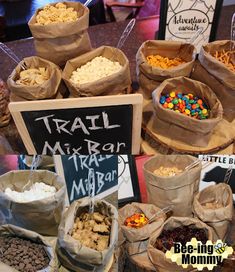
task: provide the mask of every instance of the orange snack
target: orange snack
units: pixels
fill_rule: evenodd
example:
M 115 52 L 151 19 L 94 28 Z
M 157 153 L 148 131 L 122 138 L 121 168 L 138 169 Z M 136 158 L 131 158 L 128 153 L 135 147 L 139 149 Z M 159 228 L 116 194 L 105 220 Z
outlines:
M 144 215 L 146 214 L 140 213 L 136 213 L 131 216 L 127 218 L 126 219 L 124 223 L 124 225 L 129 227 L 136 228 L 140 228 L 147 224 L 148 222 L 148 218 Z
M 235 72 L 235 50 L 231 51 L 227 51 L 223 50 L 221 51 L 216 51 L 216 53 L 212 56 L 214 57 L 219 61 L 223 63 L 227 68 L 234 72 Z
M 163 69 L 167 69 L 175 67 L 184 63 L 186 62 L 182 59 L 177 57 L 178 58 L 174 58 L 170 59 L 167 57 L 163 57 L 159 55 L 150 55 L 146 57 L 148 64 L 154 67 L 158 67 Z

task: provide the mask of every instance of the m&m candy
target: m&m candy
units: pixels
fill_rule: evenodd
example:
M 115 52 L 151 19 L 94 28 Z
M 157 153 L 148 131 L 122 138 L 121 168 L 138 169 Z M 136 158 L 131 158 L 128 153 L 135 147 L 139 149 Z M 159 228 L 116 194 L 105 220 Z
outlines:
M 181 113 L 187 116 L 201 120 L 204 120 L 209 118 L 210 109 L 202 99 L 196 96 L 189 92 L 188 94 L 184 94 L 178 90 L 176 90 L 169 93 L 170 94 L 161 95 L 160 99 L 160 103 L 164 108 L 172 110 L 178 113 Z

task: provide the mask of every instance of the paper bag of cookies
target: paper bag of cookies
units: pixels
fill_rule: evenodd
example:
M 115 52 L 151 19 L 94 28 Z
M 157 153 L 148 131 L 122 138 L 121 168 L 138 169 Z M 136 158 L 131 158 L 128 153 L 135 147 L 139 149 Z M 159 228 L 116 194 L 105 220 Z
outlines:
M 49 4 L 38 10 L 36 12 L 30 20 L 28 24 L 32 34 L 37 55 L 53 62 L 62 67 L 66 62 L 68 60 L 91 50 L 90 38 L 87 31 L 89 23 L 89 9 L 79 2 L 61 2 L 59 3 L 55 3 Z
M 11 101 L 17 100 L 13 98 L 16 97 L 21 98 L 24 100 L 37 100 L 53 98 L 57 95 L 58 91 L 61 81 L 61 71 L 59 67 L 53 63 L 44 59 L 35 56 L 31 57 L 24 58 L 20 64 L 18 64 L 9 77 L 7 81 L 8 87 L 11 92 Z M 24 63 L 28 69 L 22 70 L 21 63 Z
M 57 253 L 60 261 L 63 266 L 68 269 L 74 271 L 78 270 L 83 272 L 86 271 L 104 271 L 104 268 L 112 256 L 114 247 L 118 238 L 118 214 L 116 208 L 107 202 L 102 200 L 95 202 L 94 213 L 90 214 L 89 211 L 89 202 L 88 197 L 80 201 L 74 201 L 65 213 L 59 227 L 59 231 L 57 243 Z
M 233 212 L 233 195 L 230 186 L 224 183 L 221 183 L 216 185 L 212 185 L 199 192 L 194 198 L 193 207 L 194 215 L 202 221 L 211 227 L 213 231 L 214 239 L 216 240 L 220 239 L 224 241 L 230 224 L 232 220 Z
M 136 58 L 136 63 L 137 75 L 140 86 L 147 99 L 150 98 L 152 93 L 160 83 L 164 81 L 165 79 L 183 76 L 189 77 L 193 67 L 196 56 L 196 50 L 193 45 L 175 41 L 148 40 L 142 44 L 137 53 Z

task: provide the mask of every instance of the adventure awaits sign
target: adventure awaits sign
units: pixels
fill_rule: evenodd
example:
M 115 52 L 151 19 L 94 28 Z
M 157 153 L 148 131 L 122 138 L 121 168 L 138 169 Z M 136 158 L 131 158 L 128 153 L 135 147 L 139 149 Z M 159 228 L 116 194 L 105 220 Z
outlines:
M 218 16 L 217 14 L 223 2 L 219 0 L 163 0 L 161 2 L 161 8 L 160 25 L 158 38 L 168 40 L 175 40 L 194 43 L 198 53 L 200 50 L 201 46 L 209 42 L 209 41 L 215 33 L 216 29 L 216 21 L 218 21 Z

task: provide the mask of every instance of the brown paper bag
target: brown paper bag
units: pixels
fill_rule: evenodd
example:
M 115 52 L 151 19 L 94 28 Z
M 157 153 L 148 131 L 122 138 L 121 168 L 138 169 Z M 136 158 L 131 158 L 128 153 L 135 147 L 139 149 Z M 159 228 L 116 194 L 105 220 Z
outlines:
M 123 234 L 119 224 L 118 227 L 118 242 L 116 252 L 116 258 L 118 261 L 118 271 L 123 272 L 126 260 L 126 254 L 125 245 L 126 240 Z
M 65 64 L 67 60 L 73 58 L 91 50 L 91 45 L 89 36 L 87 32 L 88 27 L 89 23 L 89 9 L 80 3 L 78 2 L 62 2 L 68 7 L 74 8 L 78 13 L 78 20 L 74 22 L 56 23 L 45 25 L 36 25 L 36 16 L 41 9 L 38 9 L 30 20 L 28 24 L 34 39 L 35 50 L 36 50 L 38 56 L 42 57 L 51 61 L 61 66 Z M 54 4 L 49 5 L 56 5 L 56 3 L 52 3 Z
M 95 203 L 95 211 L 101 212 L 102 214 L 112 216 L 112 223 L 109 246 L 108 249 L 101 252 L 94 250 L 84 246 L 77 240 L 76 240 L 69 234 L 73 228 L 74 222 L 76 215 L 84 211 L 88 211 L 89 202 L 88 197 L 80 201 L 74 201 L 65 213 L 59 227 L 59 231 L 57 243 L 57 253 L 60 261 L 63 266 L 70 270 L 75 271 L 83 272 L 88 271 L 103 271 L 104 266 L 113 254 L 114 247 L 117 241 L 118 231 L 118 213 L 115 207 L 107 202 L 103 200 L 97 201 Z
M 151 223 L 147 224 L 140 228 L 133 228 L 125 226 L 124 223 L 127 217 L 131 216 L 136 213 L 144 213 L 149 220 L 152 216 L 161 211 L 161 209 L 160 209 L 154 205 L 134 202 L 133 203 L 125 205 L 123 208 L 119 209 L 119 225 L 120 225 L 123 232 L 124 237 L 130 242 L 135 242 L 148 239 L 152 233 L 153 232 L 161 226 L 164 222 L 166 218 L 166 216 L 164 212 L 160 213 L 158 217 Z
M 70 92 L 73 97 L 86 96 L 109 95 L 113 95 L 123 93 L 127 93 L 128 89 L 131 84 L 129 62 L 127 58 L 124 53 L 120 50 L 116 48 L 108 46 L 102 46 L 78 57 L 68 61 L 63 71 L 62 76 Z M 114 74 L 109 76 L 89 83 L 81 84 L 75 84 L 70 81 L 71 76 L 73 71 L 95 58 L 98 56 L 102 56 L 107 58 L 113 61 L 117 61 L 122 65 L 122 69 Z
M 224 118 L 230 122 L 232 122 L 235 118 L 235 86 L 234 88 L 230 88 L 223 83 L 222 84 L 221 80 L 216 78 L 210 73 L 198 62 L 197 62 L 194 67 L 191 78 L 200 81 L 209 86 L 216 95 L 220 101 L 223 107 L 223 110 Z
M 149 240 L 150 239 L 147 239 L 145 240 L 132 243 L 127 242 L 126 247 L 128 257 L 131 261 L 133 263 L 139 267 L 139 268 L 143 268 L 147 270 L 148 271 L 155 271 L 155 268 L 150 260 L 148 255 L 147 252 L 147 248 Z
M 165 79 L 177 77 L 182 76 L 188 77 L 191 73 L 196 55 L 196 51 L 195 47 L 191 44 L 187 44 L 182 42 L 176 41 L 148 40 L 142 44 L 137 53 L 136 57 L 137 67 L 137 75 L 140 86 L 145 94 L 147 98 L 151 98 L 152 93 Z M 162 69 L 157 67 L 153 67 L 147 63 L 146 57 L 150 55 L 160 55 L 164 57 L 173 58 L 178 57 L 182 59 L 187 62 L 176 67 L 168 69 Z
M 235 93 L 235 73 L 228 68 L 221 62 L 212 56 L 213 55 L 218 51 L 229 51 L 231 46 L 235 46 L 235 42 L 233 42 L 228 40 L 220 41 L 215 41 L 207 44 L 202 47 L 199 54 L 199 60 L 203 67 L 212 75 L 226 86 L 233 90 Z
M 195 216 L 212 228 L 214 237 L 213 235 L 214 240 L 220 239 L 224 241 L 230 224 L 232 220 L 233 212 L 233 196 L 232 191 L 229 185 L 222 183 L 210 186 L 201 191 L 195 196 L 193 204 L 193 211 Z M 202 205 L 209 202 L 215 202 L 223 206 L 220 208 L 209 209 Z
M 197 159 L 188 155 L 156 155 L 148 160 L 144 165 L 144 174 L 147 188 L 148 202 L 157 206 L 157 207 L 164 208 L 168 206 L 172 205 L 173 215 L 176 216 L 183 216 L 192 217 L 192 211 L 193 199 L 196 194 L 199 190 L 200 175 L 202 167 L 201 163 L 195 167 L 187 171 L 184 170 L 186 166 L 187 166 L 194 162 Z M 169 177 L 158 176 L 154 174 L 154 171 L 162 166 L 165 167 L 176 167 L 184 171 L 175 176 Z
M 50 78 L 41 85 L 33 86 L 20 85 L 15 82 L 19 77 L 19 75 L 22 70 L 19 63 L 16 67 L 12 72 L 7 81 L 8 87 L 14 96 L 24 99 L 29 100 L 37 100 L 51 98 L 56 96 L 61 80 L 61 71 L 59 67 L 53 63 L 44 59 L 34 56 L 25 58 L 21 61 L 22 65 L 24 62 L 28 68 L 35 68 L 44 67 L 49 70 Z
M 208 86 L 198 81 L 193 80 L 185 77 L 179 77 L 171 79 L 165 80 L 153 93 L 153 102 L 155 110 L 154 115 L 155 116 L 153 126 L 153 130 L 162 135 L 185 143 L 194 146 L 203 147 L 207 146 L 214 128 L 222 119 L 223 111 L 222 106 L 220 102 L 216 96 Z M 210 110 L 210 114 L 208 119 L 200 120 L 164 108 L 160 103 L 160 98 L 161 94 L 166 94 L 176 90 L 180 90 L 184 93 L 191 93 L 201 98 L 209 106 Z M 169 133 L 170 130 L 173 133 Z
M 43 268 L 43 272 L 58 272 L 58 262 L 56 254 L 51 244 L 47 242 L 45 238 L 37 233 L 12 225 L 3 225 L 1 226 L 0 227 L 0 236 L 12 236 L 22 238 L 30 239 L 31 241 L 39 243 L 45 245 L 45 249 L 48 254 L 50 258 L 50 262 L 48 267 L 44 269 Z M 17 272 L 18 270 L 5 264 L 2 262 L 0 262 L 0 271 L 9 272 Z
M 3 214 L 6 221 L 5 223 L 13 224 L 39 233 L 45 235 L 57 235 L 59 225 L 63 209 L 66 189 L 63 180 L 56 174 L 50 171 L 42 170 L 33 171 L 33 174 L 30 174 L 30 170 L 15 170 L 0 176 L 0 209 Z M 25 203 L 19 203 L 8 197 L 4 192 L 7 187 L 17 191 L 28 190 L 32 183 L 35 183 L 40 182 L 56 187 L 57 191 L 53 197 Z M 29 175 L 30 177 L 30 184 L 29 181 Z
M 165 253 L 155 248 L 155 244 L 157 239 L 160 235 L 162 233 L 163 229 L 167 229 L 165 230 L 171 229 L 182 226 L 191 226 L 202 229 L 205 229 L 208 235 L 208 240 L 212 240 L 212 232 L 211 228 L 204 223 L 199 220 L 194 218 L 180 217 L 170 217 L 164 224 L 160 229 L 159 229 L 150 237 L 147 252 L 148 250 L 148 255 L 151 261 L 157 270 L 157 271 L 162 272 L 172 272 L 193 271 L 197 271 L 197 269 L 193 269 L 191 265 L 187 269 L 183 269 L 182 266 L 179 266 L 175 263 L 165 257 Z

